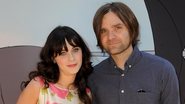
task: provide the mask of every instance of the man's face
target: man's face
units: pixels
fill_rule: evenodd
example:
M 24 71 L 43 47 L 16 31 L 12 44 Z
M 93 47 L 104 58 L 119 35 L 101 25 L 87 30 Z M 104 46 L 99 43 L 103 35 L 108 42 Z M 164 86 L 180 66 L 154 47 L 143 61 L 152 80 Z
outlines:
M 100 37 L 102 45 L 106 52 L 107 51 L 110 55 L 114 55 L 119 54 L 125 52 L 130 46 L 131 48 L 130 39 L 130 35 L 128 30 L 124 23 L 120 20 L 118 16 L 112 12 L 107 12 L 109 13 L 105 14 L 102 20 L 102 24 L 100 32 L 101 37 L 100 35 Z

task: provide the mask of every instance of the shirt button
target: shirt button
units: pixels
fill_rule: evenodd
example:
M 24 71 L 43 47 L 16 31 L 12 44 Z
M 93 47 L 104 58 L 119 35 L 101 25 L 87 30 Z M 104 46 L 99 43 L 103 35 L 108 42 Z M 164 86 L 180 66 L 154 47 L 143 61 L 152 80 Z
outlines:
M 133 66 L 131 65 L 127 66 L 130 68 Z
M 124 75 L 125 74 L 121 74 L 122 78 Z
M 124 93 L 124 90 L 121 90 L 121 93 Z

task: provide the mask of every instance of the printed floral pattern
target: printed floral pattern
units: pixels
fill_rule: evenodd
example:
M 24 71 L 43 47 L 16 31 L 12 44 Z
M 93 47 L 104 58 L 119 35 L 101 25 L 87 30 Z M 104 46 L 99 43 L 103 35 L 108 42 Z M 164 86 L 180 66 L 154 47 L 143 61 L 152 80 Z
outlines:
M 38 104 L 82 104 L 79 99 L 77 91 L 77 89 L 71 90 L 60 88 L 54 84 L 52 83 L 50 83 L 48 88 L 43 87 L 40 91 L 39 99 Z M 43 82 L 41 78 L 40 82 L 43 86 Z M 87 91 L 90 95 L 90 90 L 88 90 Z

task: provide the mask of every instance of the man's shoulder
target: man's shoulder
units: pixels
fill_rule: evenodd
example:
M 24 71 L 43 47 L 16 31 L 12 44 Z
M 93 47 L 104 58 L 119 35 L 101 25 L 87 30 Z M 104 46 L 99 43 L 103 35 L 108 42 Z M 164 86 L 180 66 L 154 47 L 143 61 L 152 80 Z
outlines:
M 108 65 L 109 65 L 109 61 L 108 58 L 101 61 L 101 62 L 94 66 L 94 70 L 98 70 L 102 69 Z
M 163 67 L 161 66 L 166 67 L 173 67 L 172 63 L 166 59 L 160 56 L 151 54 L 150 53 L 142 52 L 143 59 L 146 61 L 144 62 L 146 62 L 157 65 L 158 66 Z
M 93 86 L 94 86 L 95 81 L 99 80 L 100 82 L 100 77 L 101 79 L 102 75 L 106 75 L 104 74 L 108 72 L 109 64 L 110 66 L 109 58 L 107 58 L 103 60 L 99 63 L 97 64 L 92 68 L 94 69 L 92 73 L 90 75 L 88 79 L 88 82 L 90 87 Z
M 160 62 L 164 62 L 169 61 L 167 60 L 165 58 L 161 58 L 163 57 L 157 55 L 144 52 L 142 52 L 142 55 L 144 59 L 154 61 Z

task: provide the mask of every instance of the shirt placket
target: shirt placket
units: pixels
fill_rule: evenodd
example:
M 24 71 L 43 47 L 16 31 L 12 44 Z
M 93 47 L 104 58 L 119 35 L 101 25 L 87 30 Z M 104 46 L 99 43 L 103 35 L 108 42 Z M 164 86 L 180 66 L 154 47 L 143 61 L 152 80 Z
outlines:
M 121 71 L 120 77 L 119 81 L 120 79 L 120 85 L 119 94 L 120 100 L 120 104 L 127 104 L 127 102 L 125 98 L 128 98 L 126 96 L 128 93 L 127 89 L 125 88 L 127 88 L 126 85 L 127 85 L 126 82 L 128 76 L 127 75 L 129 74 L 127 74 L 130 69 L 131 69 L 132 65 L 131 64 L 127 64 L 129 65 L 126 65 L 124 70 Z

